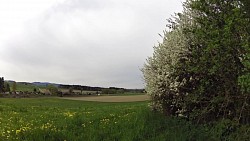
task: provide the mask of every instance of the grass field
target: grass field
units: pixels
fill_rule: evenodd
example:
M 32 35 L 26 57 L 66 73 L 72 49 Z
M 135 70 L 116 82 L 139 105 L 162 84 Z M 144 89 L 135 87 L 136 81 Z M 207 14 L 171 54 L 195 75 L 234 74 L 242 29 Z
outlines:
M 218 136 L 211 131 L 207 127 L 199 126 L 195 126 L 184 120 L 180 119 L 167 118 L 160 114 L 150 111 L 148 107 L 148 102 L 115 103 L 90 102 L 67 100 L 57 98 L 17 99 L 9 99 L 5 98 L 0 100 L 0 141 L 10 140 L 41 141 L 112 141 L 142 141 L 146 140 L 151 141 L 164 141 L 203 140 L 219 140 Z
M 18 82 L 16 85 L 16 91 L 21 91 L 26 92 L 24 91 L 33 92 L 36 87 L 37 91 L 39 88 L 47 88 L 44 86 L 37 86 L 33 84 L 27 83 L 28 84 L 20 83 Z M 11 91 L 12 91 L 13 83 L 11 82 L 9 82 Z

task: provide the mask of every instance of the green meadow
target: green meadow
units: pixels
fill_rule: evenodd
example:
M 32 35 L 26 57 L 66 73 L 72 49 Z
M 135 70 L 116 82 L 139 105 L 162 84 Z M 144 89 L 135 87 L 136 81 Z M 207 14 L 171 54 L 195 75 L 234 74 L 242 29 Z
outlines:
M 207 126 L 202 126 L 194 125 L 182 118 L 167 118 L 160 113 L 152 112 L 148 106 L 148 102 L 115 103 L 91 102 L 81 101 L 65 100 L 57 98 L 28 98 L 14 99 L 2 98 L 0 101 L 0 140 L 3 141 L 7 140 L 26 141 L 106 141 L 169 141 L 198 140 L 217 140 L 221 138 L 221 130 L 216 130 L 216 127 L 210 128 Z
M 17 83 L 16 91 L 21 91 L 25 92 L 23 91 L 33 92 L 35 88 L 36 89 L 38 90 L 40 88 L 46 88 L 43 86 L 39 86 L 39 87 L 32 84 L 29 84 Z M 9 82 L 11 90 L 12 92 L 13 83 L 11 82 Z

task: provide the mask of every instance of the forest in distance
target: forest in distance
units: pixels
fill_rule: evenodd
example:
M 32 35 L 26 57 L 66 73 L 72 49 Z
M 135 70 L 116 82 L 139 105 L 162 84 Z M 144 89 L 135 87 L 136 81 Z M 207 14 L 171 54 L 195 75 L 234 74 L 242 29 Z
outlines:
M 17 82 L 10 80 L 4 81 L 4 77 L 1 77 L 0 88 L 0 93 L 5 93 L 20 92 L 24 94 L 33 92 L 38 93 L 48 93 L 48 92 L 53 95 L 58 95 L 62 94 L 62 93 L 66 95 L 79 94 L 101 94 L 99 93 L 106 94 L 115 94 L 134 93 L 143 93 L 146 91 L 143 89 L 131 89 L 112 87 L 107 88 L 101 87 L 88 86 L 76 85 L 72 85 L 60 84 L 45 82 L 32 82 L 34 83 L 26 82 Z

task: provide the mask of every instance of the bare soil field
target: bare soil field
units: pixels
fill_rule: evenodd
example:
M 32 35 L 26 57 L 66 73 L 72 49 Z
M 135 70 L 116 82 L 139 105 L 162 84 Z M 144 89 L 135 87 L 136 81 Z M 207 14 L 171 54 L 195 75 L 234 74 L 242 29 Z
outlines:
M 62 99 L 76 100 L 89 101 L 107 102 L 131 102 L 142 101 L 146 101 L 150 99 L 148 95 L 136 95 L 134 96 L 96 96 L 80 97 L 62 97 Z

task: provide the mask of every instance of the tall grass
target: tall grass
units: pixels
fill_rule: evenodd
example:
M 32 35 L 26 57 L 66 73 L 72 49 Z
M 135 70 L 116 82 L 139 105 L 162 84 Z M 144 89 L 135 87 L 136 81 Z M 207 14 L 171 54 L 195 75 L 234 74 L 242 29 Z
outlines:
M 220 140 L 221 134 L 223 130 L 219 131 L 222 127 L 219 123 L 217 127 L 202 126 L 194 125 L 189 122 L 182 119 L 174 118 L 166 118 L 161 114 L 150 111 L 147 106 L 148 102 L 120 103 L 105 103 L 89 102 L 65 100 L 53 98 L 41 98 L 39 99 L 0 99 L 0 140 L 4 140 L 47 141 L 80 141 L 84 140 L 89 141 L 138 141 L 142 140 L 151 141 L 167 141 L 200 140 Z M 234 136 L 226 136 L 226 139 L 237 138 Z

